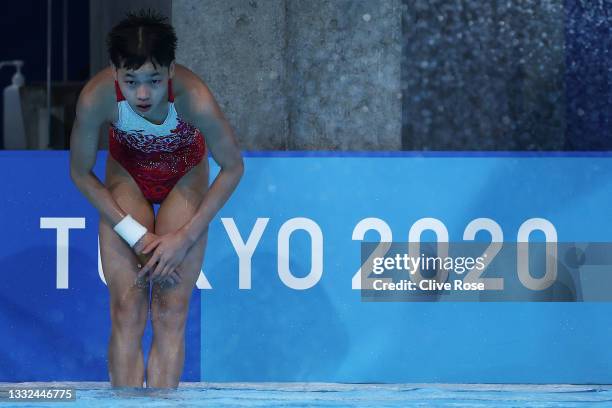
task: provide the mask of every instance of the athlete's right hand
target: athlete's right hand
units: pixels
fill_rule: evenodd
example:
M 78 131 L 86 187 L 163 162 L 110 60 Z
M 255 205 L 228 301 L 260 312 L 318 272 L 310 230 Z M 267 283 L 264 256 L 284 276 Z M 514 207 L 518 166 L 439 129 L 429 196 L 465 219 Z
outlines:
M 133 249 L 139 261 L 138 267 L 141 268 L 146 265 L 149 260 L 153 254 L 152 252 L 148 254 L 143 254 L 142 252 L 147 245 L 158 237 L 155 233 L 148 232 L 134 245 Z M 168 285 L 173 286 L 178 283 L 182 281 L 182 279 L 176 270 L 174 270 L 163 280 L 159 282 L 163 285 Z M 139 282 L 137 278 L 136 283 L 138 284 L 146 282 L 149 274 L 146 274 L 140 282 Z

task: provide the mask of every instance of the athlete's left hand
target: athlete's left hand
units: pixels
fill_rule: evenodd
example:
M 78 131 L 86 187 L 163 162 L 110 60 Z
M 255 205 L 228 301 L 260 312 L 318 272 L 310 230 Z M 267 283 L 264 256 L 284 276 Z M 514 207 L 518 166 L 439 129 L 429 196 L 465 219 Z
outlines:
M 185 256 L 191 245 L 186 235 L 180 231 L 159 236 L 151 242 L 143 249 L 142 253 L 146 254 L 155 249 L 147 264 L 142 267 L 138 275 L 138 279 L 146 275 L 149 270 L 153 270 L 148 279 L 152 282 L 160 282 L 167 278 L 170 273 L 178 267 L 183 261 Z

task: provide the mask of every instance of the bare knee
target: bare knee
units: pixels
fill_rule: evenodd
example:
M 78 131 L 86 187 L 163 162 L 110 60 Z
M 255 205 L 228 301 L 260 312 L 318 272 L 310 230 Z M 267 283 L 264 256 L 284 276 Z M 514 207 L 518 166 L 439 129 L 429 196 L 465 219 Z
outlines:
M 171 303 L 165 302 L 156 302 L 152 304 L 151 313 L 152 324 L 155 335 L 160 335 L 174 337 L 183 337 L 185 326 L 188 310 L 188 303 L 184 302 L 175 302 Z
M 113 329 L 116 333 L 116 334 L 128 336 L 141 336 L 143 333 L 145 328 L 148 315 L 148 303 L 141 301 L 132 299 L 130 300 L 111 300 L 111 317 Z

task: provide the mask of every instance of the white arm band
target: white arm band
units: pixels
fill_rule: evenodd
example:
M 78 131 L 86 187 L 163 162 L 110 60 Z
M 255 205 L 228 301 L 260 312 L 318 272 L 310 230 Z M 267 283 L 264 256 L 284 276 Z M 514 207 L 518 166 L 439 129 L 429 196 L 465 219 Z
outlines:
M 132 247 L 147 233 L 147 229 L 135 220 L 128 214 L 117 224 L 113 228 L 117 233 L 119 235 Z

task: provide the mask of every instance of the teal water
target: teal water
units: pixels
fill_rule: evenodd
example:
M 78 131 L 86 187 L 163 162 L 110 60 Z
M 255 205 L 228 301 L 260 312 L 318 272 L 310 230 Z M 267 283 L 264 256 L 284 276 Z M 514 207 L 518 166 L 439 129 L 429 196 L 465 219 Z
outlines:
M 612 406 L 612 385 L 526 385 L 504 384 L 347 384 L 325 383 L 182 383 L 177 390 L 143 389 L 114 389 L 106 382 L 64 382 L 60 383 L 0 383 L 2 389 L 13 386 L 30 387 L 74 388 L 76 392 L 76 402 L 0 402 L 0 406 L 33 407 L 106 407 L 111 406 L 119 408 L 130 407 L 142 408 L 144 403 L 148 407 L 364 407 L 528 407 L 596 407 Z

